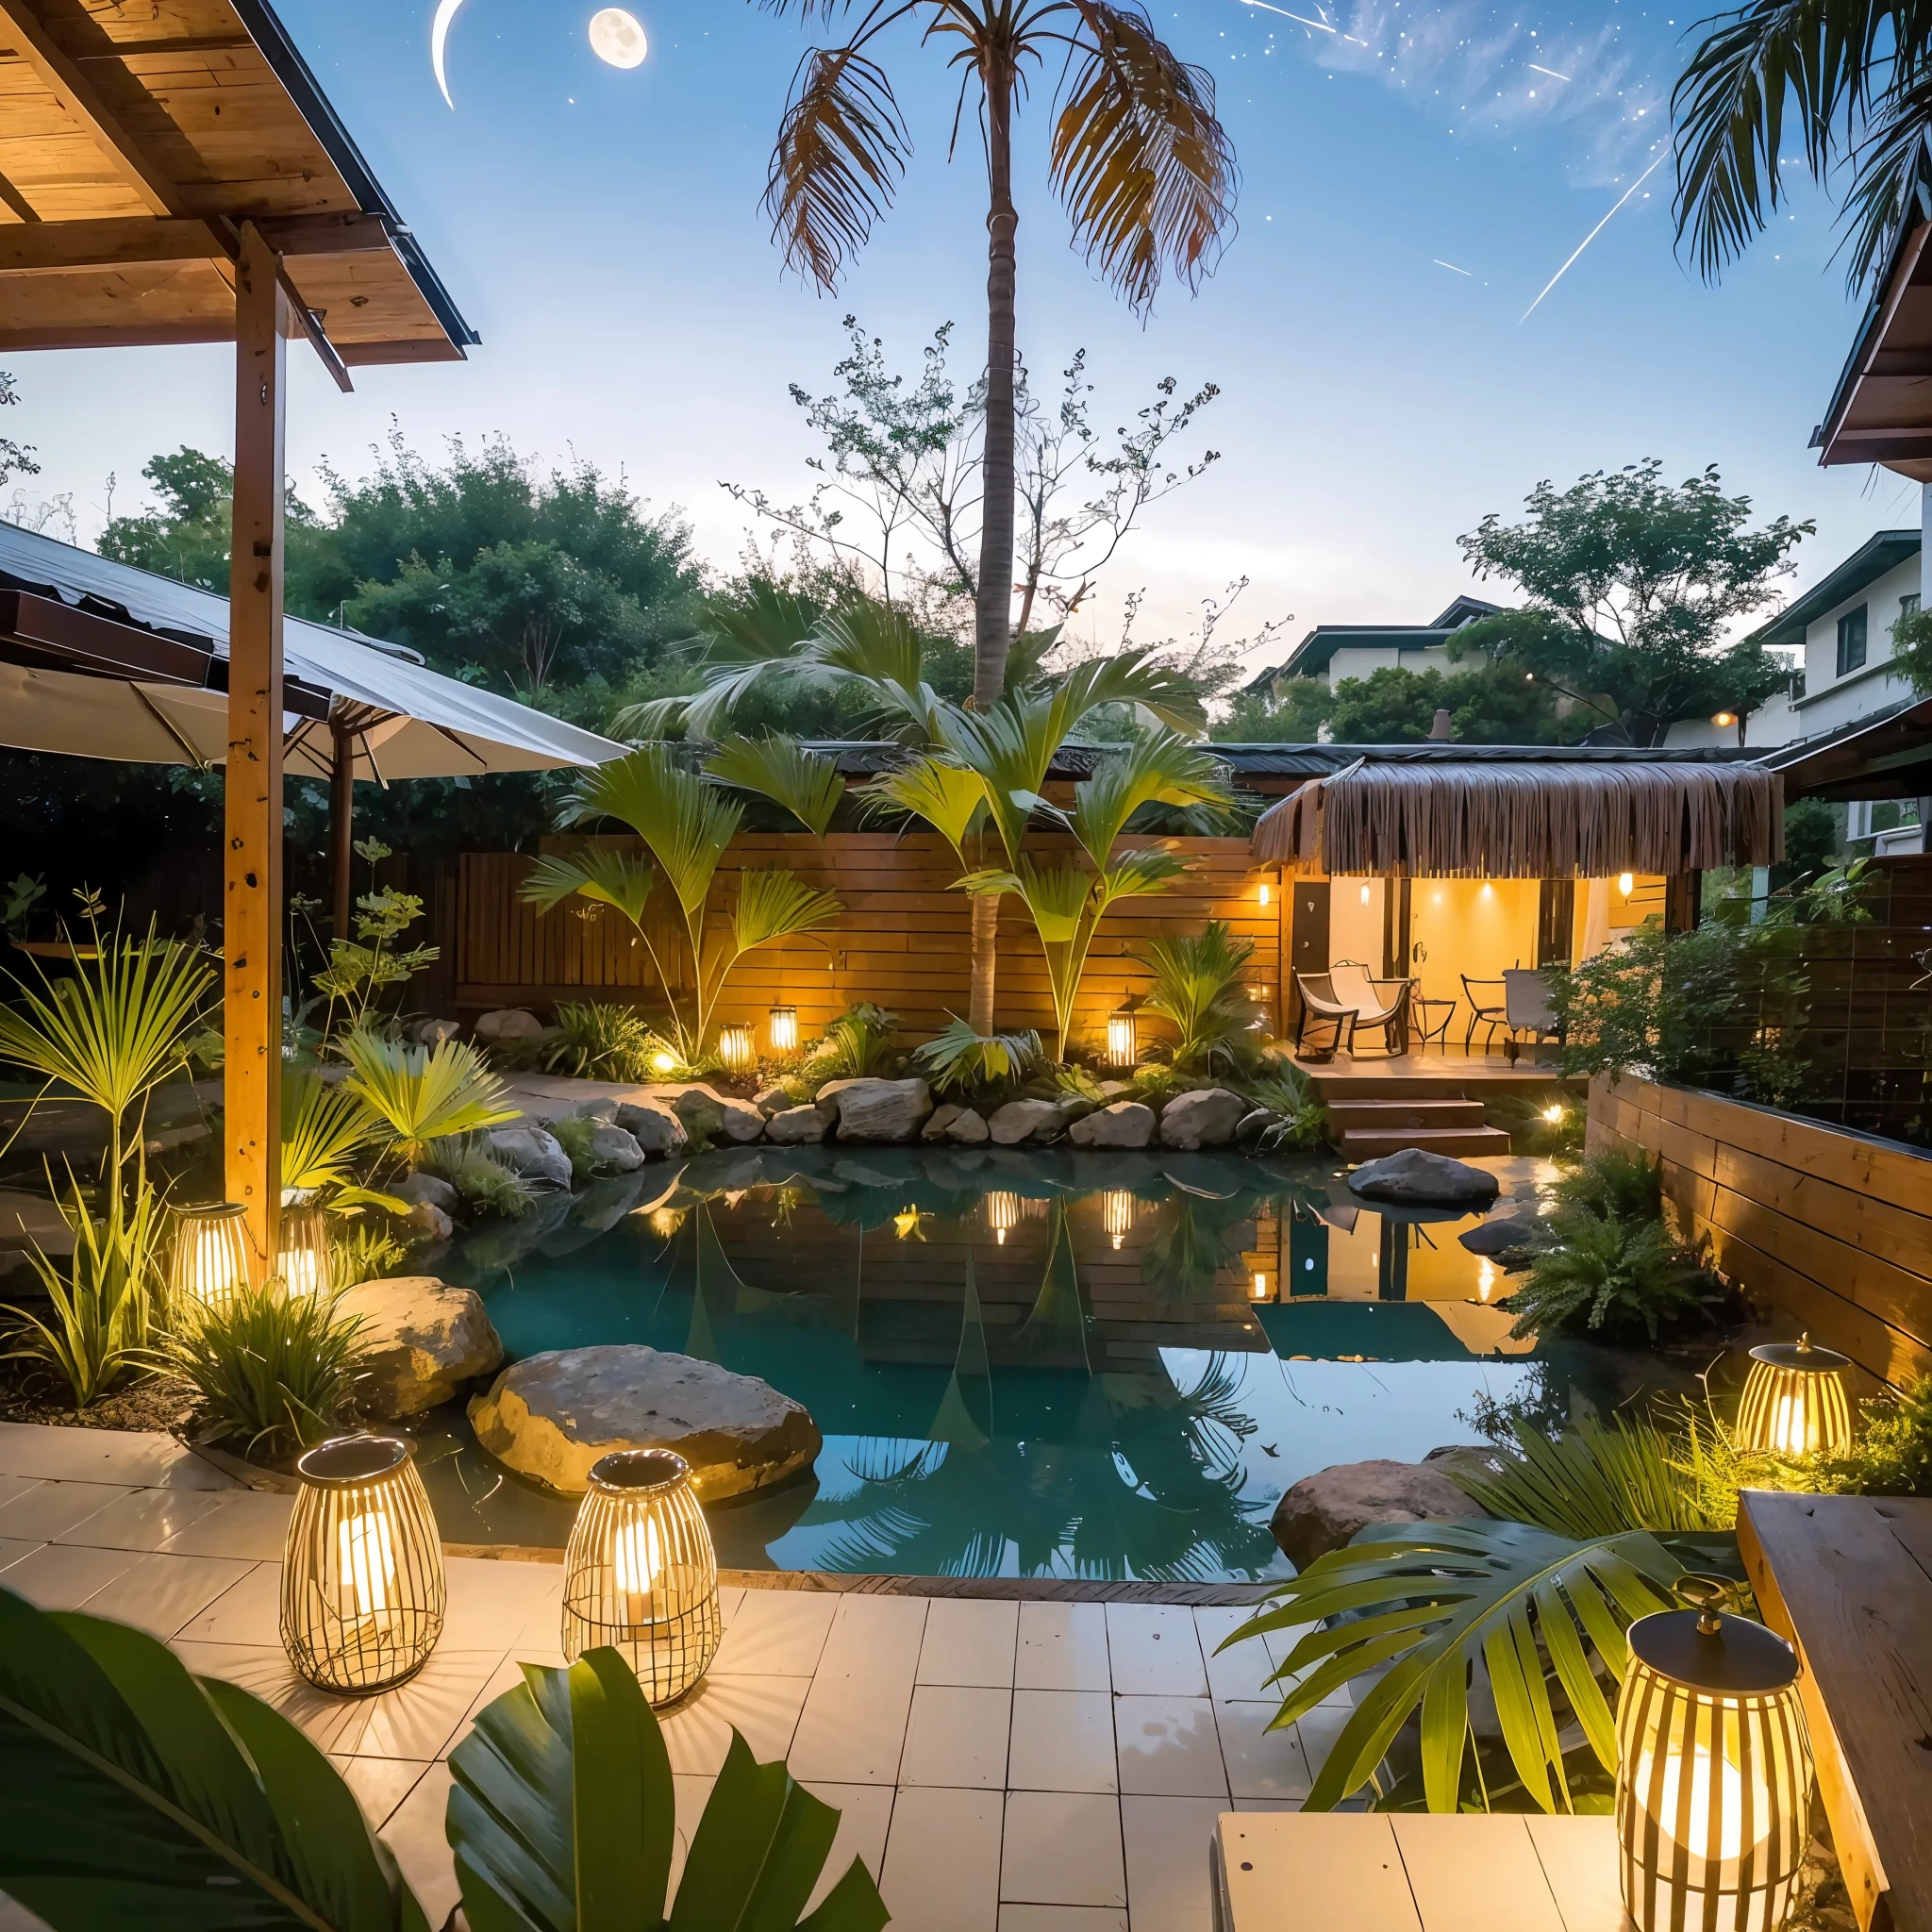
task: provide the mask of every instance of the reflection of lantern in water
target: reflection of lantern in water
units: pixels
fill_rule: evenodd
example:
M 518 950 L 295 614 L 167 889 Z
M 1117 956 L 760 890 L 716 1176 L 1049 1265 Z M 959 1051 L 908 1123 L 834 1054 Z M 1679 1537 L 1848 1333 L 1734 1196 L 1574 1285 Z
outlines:
M 1852 1446 L 1852 1422 L 1841 1373 L 1851 1365 L 1849 1357 L 1827 1349 L 1813 1347 L 1807 1332 L 1794 1343 L 1770 1343 L 1751 1349 L 1753 1363 L 1740 1401 L 1736 1435 L 1741 1447 L 1794 1456 L 1816 1453 L 1843 1454 Z
M 1104 1228 L 1109 1237 L 1111 1247 L 1117 1251 L 1121 1249 L 1125 1236 L 1133 1230 L 1136 1212 L 1135 1197 L 1129 1191 L 1109 1189 L 1102 1193 L 1102 1213 Z
M 295 1465 L 302 1487 L 287 1531 L 279 1629 L 286 1653 L 302 1676 L 324 1689 L 353 1692 L 379 1690 L 412 1674 L 426 1660 L 442 1629 L 446 1595 L 441 1541 L 408 1441 L 400 1438 L 370 1435 L 338 1438 L 308 1451 Z
M 1003 1245 L 1008 1232 L 1018 1225 L 1023 1212 L 1021 1200 L 1014 1192 L 993 1191 L 985 1196 L 985 1208 L 988 1223 L 994 1234 L 996 1243 Z
M 1107 1062 L 1113 1066 L 1131 1069 L 1137 1062 L 1137 1025 L 1135 1013 L 1130 1007 L 1124 1006 L 1108 1015 L 1107 1032 Z
M 1807 1834 L 1811 1764 L 1796 1685 L 1800 1666 L 1790 1646 L 1757 1623 L 1715 1611 L 1728 1588 L 1716 1578 L 1682 1578 L 1677 1593 L 1698 1607 L 1641 1617 L 1628 1632 L 1629 1658 L 1618 1708 L 1619 1766 L 1615 1802 L 1624 1901 L 1640 1932 L 1720 1924 L 1737 1932 L 1772 1932 L 1783 1923 Z
M 669 1240 L 677 1233 L 685 1218 L 682 1211 L 659 1206 L 649 1212 L 647 1223 L 653 1234 L 663 1240 Z
M 1497 1272 L 1492 1261 L 1486 1257 L 1479 1257 L 1477 1272 L 1477 1296 L 1479 1303 L 1488 1304 L 1494 1290 L 1497 1277 Z
M 756 1049 L 752 1027 L 747 1023 L 736 1022 L 724 1025 L 720 1030 L 718 1045 L 719 1057 L 728 1070 L 738 1073 L 749 1070 L 756 1062 Z
M 277 1263 L 275 1271 L 291 1295 L 310 1295 L 332 1287 L 332 1271 L 326 1220 L 320 1207 L 283 1207 L 279 1217 Z
M 790 1006 L 774 1006 L 768 1012 L 768 1029 L 771 1047 L 774 1055 L 788 1055 L 797 1050 L 799 1040 L 797 1008 Z
M 177 1314 L 195 1307 L 210 1309 L 223 1308 L 249 1289 L 249 1271 L 244 1229 L 246 1209 L 242 1204 L 224 1203 L 176 1210 L 177 1223 L 171 1274 L 171 1289 Z
M 714 1547 L 684 1459 L 666 1450 L 631 1450 L 606 1455 L 593 1464 L 566 1552 L 561 1649 L 570 1661 L 603 1644 L 622 1651 L 652 1705 L 664 1705 L 684 1694 L 700 1678 L 719 1645 L 721 1627 Z
M 1254 1302 L 1267 1301 L 1269 1294 L 1268 1274 L 1264 1272 L 1256 1270 L 1252 1275 L 1250 1290 L 1250 1297 Z
M 893 1222 L 896 1238 L 902 1241 L 911 1239 L 924 1240 L 922 1210 L 915 1205 L 911 1205 L 893 1216 Z

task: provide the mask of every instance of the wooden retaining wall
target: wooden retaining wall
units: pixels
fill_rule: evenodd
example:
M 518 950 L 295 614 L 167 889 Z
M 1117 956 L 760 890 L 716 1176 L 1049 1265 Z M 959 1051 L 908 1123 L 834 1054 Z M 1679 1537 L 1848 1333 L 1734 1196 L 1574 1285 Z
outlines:
M 1896 1385 L 1932 1370 L 1932 1158 L 1914 1149 L 1723 1096 L 1628 1076 L 1591 1082 L 1588 1131 L 1590 1147 L 1641 1146 L 1661 1157 L 1665 1190 L 1685 1219 L 1686 1232 L 1709 1238 L 1713 1264 L 1754 1303 L 1781 1309 L 1878 1379 Z
M 958 871 L 949 848 L 933 834 L 833 833 L 821 844 L 808 834 L 752 833 L 735 839 L 720 871 L 722 903 L 735 869 L 778 864 L 835 894 L 846 908 L 835 927 L 756 952 L 736 966 L 717 1012 L 720 1021 L 750 1020 L 762 1040 L 767 1010 L 774 1004 L 795 1005 L 805 1039 L 856 1001 L 872 1000 L 900 1014 L 902 1036 L 922 1041 L 967 1011 L 970 982 L 967 896 L 949 889 Z M 627 1000 L 651 1012 L 662 1006 L 648 956 L 623 917 L 609 910 L 587 921 L 569 906 L 541 916 L 517 894 L 531 859 L 517 854 L 469 854 L 462 856 L 455 918 L 456 999 L 465 1008 L 523 1005 L 545 1009 L 559 1000 Z M 1259 1015 L 1279 1027 L 1281 893 L 1260 904 L 1260 885 L 1277 886 L 1276 868 L 1256 866 L 1246 839 L 1139 839 L 1123 845 L 1164 847 L 1187 858 L 1191 872 L 1162 895 L 1119 903 L 1103 921 L 1083 979 L 1073 1040 L 1086 1043 L 1104 1031 L 1106 1015 L 1152 978 L 1132 955 L 1151 935 L 1197 935 L 1209 919 L 1223 919 L 1256 946 L 1246 975 Z M 997 977 L 997 1023 L 1003 1028 L 1037 1027 L 1051 1038 L 1054 1017 L 1044 959 L 1024 909 L 1009 897 L 1002 905 Z M 676 951 L 675 912 L 659 891 L 646 911 L 651 939 L 668 958 Z M 1041 861 L 1074 849 L 1069 839 L 1029 839 L 1026 849 Z M 635 840 L 601 841 L 639 849 Z M 1149 1017 L 1148 1038 L 1161 1030 Z

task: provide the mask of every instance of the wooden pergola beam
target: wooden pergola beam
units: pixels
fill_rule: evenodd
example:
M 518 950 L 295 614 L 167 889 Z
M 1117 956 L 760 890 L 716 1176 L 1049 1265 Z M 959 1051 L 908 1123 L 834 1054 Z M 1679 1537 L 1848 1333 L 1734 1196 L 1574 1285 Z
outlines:
M 0 228 L 0 271 L 21 274 L 54 274 L 119 269 L 195 259 L 232 260 L 237 249 L 229 225 L 190 218 L 139 216 L 58 222 L 37 221 Z M 391 247 L 387 228 L 380 217 L 358 214 L 293 217 L 261 221 L 257 225 L 268 245 L 283 258 L 308 258 L 383 252 Z

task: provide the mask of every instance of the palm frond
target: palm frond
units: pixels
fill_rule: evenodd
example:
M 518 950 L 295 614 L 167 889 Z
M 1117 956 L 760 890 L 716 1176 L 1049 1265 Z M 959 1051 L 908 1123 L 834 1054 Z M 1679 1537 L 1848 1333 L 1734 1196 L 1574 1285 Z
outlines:
M 1119 899 L 1157 895 L 1191 869 L 1187 861 L 1177 855 L 1159 848 L 1124 852 L 1118 859 L 1101 870 L 1097 886 L 1103 908 Z
M 574 895 L 615 907 L 635 925 L 641 926 L 645 906 L 657 879 L 649 861 L 607 846 L 587 845 L 569 855 L 546 855 L 536 861 L 519 887 L 519 896 L 542 911 L 548 912 Z
M 1052 138 L 1050 174 L 1090 263 L 1142 314 L 1151 307 L 1165 272 L 1178 275 L 1191 291 L 1211 271 L 1232 222 L 1237 172 L 1231 144 L 1216 115 L 1214 81 L 1205 69 L 1181 61 L 1157 34 L 1139 5 L 1109 5 L 1101 0 L 1074 0 L 1084 41 L 1061 97 Z
M 834 894 L 810 887 L 788 870 L 775 868 L 744 871 L 741 875 L 739 895 L 733 921 L 738 953 L 744 953 L 781 939 L 830 925 L 844 909 Z
M 641 837 L 676 896 L 687 920 L 703 908 L 718 862 L 741 822 L 743 808 L 726 799 L 718 789 L 673 763 L 666 746 L 650 743 L 590 772 L 565 808 L 564 823 L 579 824 L 601 817 L 615 818 Z
M 380 1127 L 361 1098 L 342 1083 L 325 1080 L 312 1071 L 289 1074 L 282 1083 L 282 1183 L 285 1188 L 302 1191 L 341 1187 L 352 1178 L 354 1158 L 375 1142 Z
M 1226 805 L 1232 801 L 1221 763 L 1176 734 L 1163 729 L 1146 733 L 1100 765 L 1091 777 L 1075 787 L 1072 829 L 1096 865 L 1106 866 L 1112 846 L 1141 806 L 1158 802 L 1173 806 Z
M 881 774 L 858 794 L 868 806 L 922 817 L 947 840 L 962 866 L 967 865 L 963 845 L 986 808 L 986 789 L 977 774 L 947 759 L 928 756 L 916 758 L 900 768 Z
M 432 1142 L 509 1122 L 519 1115 L 505 1104 L 505 1087 L 470 1043 L 446 1039 L 432 1049 L 404 1046 L 358 1027 L 343 1037 L 341 1048 L 353 1072 L 343 1085 L 361 1099 L 386 1126 L 397 1155 L 412 1168 L 421 1162 Z
M 1092 708 L 1110 704 L 1136 705 L 1172 730 L 1187 735 L 1198 735 L 1206 726 L 1205 703 L 1198 686 L 1180 672 L 1155 660 L 1151 649 L 1137 647 L 1085 660 L 1072 667 L 1055 688 L 1056 719 L 1063 740 Z
M 706 775 L 720 783 L 757 792 L 776 802 L 823 841 L 846 785 L 833 759 L 809 751 L 791 738 L 768 736 L 758 741 L 739 735 L 723 741 L 703 767 Z
M 1024 1076 L 1039 1064 L 1042 1056 L 1041 1039 L 1036 1030 L 980 1036 L 968 1022 L 955 1016 L 937 1036 L 915 1049 L 912 1057 L 929 1075 L 936 1090 L 949 1091 L 994 1084 Z

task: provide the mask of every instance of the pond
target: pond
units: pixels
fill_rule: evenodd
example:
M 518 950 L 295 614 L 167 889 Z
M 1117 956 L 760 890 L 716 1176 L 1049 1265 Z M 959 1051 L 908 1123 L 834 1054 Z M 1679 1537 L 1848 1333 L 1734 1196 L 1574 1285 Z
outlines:
M 479 1290 L 511 1357 L 592 1343 L 639 1342 L 691 1354 L 763 1378 L 807 1406 L 825 1436 L 813 1478 L 708 1512 L 726 1567 L 1206 1581 L 1256 1579 L 1286 1571 L 1267 1526 L 1283 1489 L 1321 1467 L 1375 1457 L 1415 1461 L 1439 1445 L 1475 1440 L 1475 1418 L 1493 1404 L 1569 1415 L 1579 1402 L 1606 1408 L 1661 1377 L 1656 1358 L 1629 1352 L 1511 1339 L 1506 1276 L 1457 1240 L 1474 1219 L 1407 1219 L 1359 1207 L 1330 1162 L 1259 1160 L 1235 1155 L 811 1147 L 725 1151 L 609 1182 L 472 1238 L 442 1268 Z M 422 1431 L 425 1471 L 448 1541 L 561 1545 L 575 1506 L 525 1482 L 478 1451 L 460 1418 L 442 1414 Z M 1541 1162 L 1493 1161 L 1508 1202 L 1534 1204 Z

